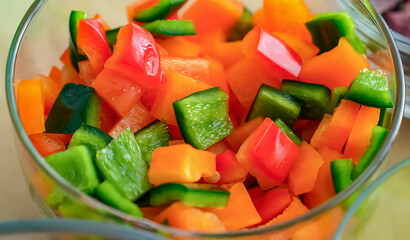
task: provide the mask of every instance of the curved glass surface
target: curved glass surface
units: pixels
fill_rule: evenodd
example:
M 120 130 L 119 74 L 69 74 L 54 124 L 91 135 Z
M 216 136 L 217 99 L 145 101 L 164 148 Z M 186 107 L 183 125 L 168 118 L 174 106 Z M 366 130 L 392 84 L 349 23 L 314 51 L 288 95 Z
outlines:
M 371 239 L 375 240 L 390 239 L 407 239 L 410 235 L 409 221 L 410 217 L 410 192 L 408 187 L 410 184 L 410 159 L 407 159 L 394 167 L 384 174 L 367 188 L 363 192 L 348 210 L 335 236 L 335 240 L 346 240 L 351 239 L 360 240 Z
M 341 208 L 342 203 L 368 181 L 385 158 L 399 130 L 404 109 L 404 76 L 399 54 L 390 32 L 379 14 L 372 8 L 368 8 L 359 0 L 342 1 L 316 0 L 307 0 L 308 4 L 314 12 L 343 9 L 356 11 L 357 15 L 368 19 L 382 44 L 379 48 L 385 51 L 387 60 L 391 62 L 392 68 L 389 72 L 393 77 L 395 97 L 395 107 L 392 116 L 389 133 L 376 157 L 366 170 L 350 187 L 327 202 L 303 215 L 288 221 L 272 226 L 256 229 L 218 234 L 189 232 L 160 225 L 144 219 L 136 219 L 112 208 L 82 193 L 74 188 L 54 171 L 37 152 L 26 135 L 19 119 L 14 96 L 13 85 L 14 79 L 20 79 L 29 78 L 38 73 L 47 74 L 49 67 L 57 62 L 59 55 L 55 52 L 62 53 L 67 46 L 68 33 L 61 26 L 65 27 L 70 9 L 81 9 L 92 14 L 97 12 L 104 16 L 108 16 L 107 21 L 114 26 L 120 25 L 121 19 L 116 18 L 114 13 L 120 11 L 123 15 L 123 10 L 132 0 L 117 2 L 106 0 L 95 1 L 87 0 L 67 0 L 55 1 L 37 0 L 33 4 L 22 21 L 13 40 L 8 59 L 6 73 L 6 83 L 7 97 L 10 113 L 17 133 L 16 142 L 20 159 L 33 195 L 43 213 L 51 216 L 57 213 L 50 208 L 50 200 L 45 197 L 51 190 L 45 185 L 52 181 L 52 187 L 64 192 L 65 196 L 71 201 L 79 204 L 91 213 L 88 215 L 103 221 L 121 221 L 130 223 L 134 226 L 151 231 L 159 230 L 175 236 L 192 236 L 205 238 L 251 236 L 275 232 L 288 229 L 322 217 L 336 209 Z M 49 180 L 45 181 L 41 176 L 45 176 Z M 49 39 L 43 38 L 45 34 Z M 53 19 L 52 24 L 49 19 Z M 78 217 L 75 213 L 73 217 Z

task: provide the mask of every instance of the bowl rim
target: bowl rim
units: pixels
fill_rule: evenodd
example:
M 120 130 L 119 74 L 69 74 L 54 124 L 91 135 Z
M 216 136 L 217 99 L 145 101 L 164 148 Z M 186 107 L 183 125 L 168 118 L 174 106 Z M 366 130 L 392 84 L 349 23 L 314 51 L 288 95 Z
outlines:
M 396 101 L 390 128 L 388 134 L 381 147 L 371 164 L 365 170 L 347 189 L 339 193 L 334 197 L 326 202 L 312 209 L 307 213 L 287 221 L 271 226 L 254 229 L 235 231 L 230 231 L 219 233 L 197 232 L 187 231 L 170 227 L 155 223 L 147 219 L 137 219 L 113 208 L 81 192 L 56 173 L 54 169 L 49 166 L 36 150 L 25 132 L 23 127 L 20 121 L 14 95 L 13 84 L 16 60 L 20 45 L 27 29 L 34 18 L 48 0 L 35 0 L 24 16 L 18 27 L 13 39 L 7 60 L 6 73 L 6 90 L 8 106 L 14 128 L 17 133 L 17 137 L 21 141 L 31 157 L 35 162 L 38 168 L 60 188 L 67 192 L 71 196 L 89 205 L 106 211 L 111 214 L 131 223 L 136 227 L 140 227 L 146 230 L 159 230 L 174 236 L 182 236 L 210 238 L 222 238 L 239 237 L 262 234 L 272 233 L 314 218 L 338 205 L 362 186 L 376 170 L 383 161 L 398 133 L 403 118 L 405 102 L 405 85 L 403 69 L 398 49 L 390 31 L 380 14 L 370 2 L 369 8 L 359 0 L 355 0 L 357 5 L 361 6 L 378 29 L 387 44 L 387 48 L 392 57 L 397 84 Z
M 410 167 L 410 157 L 400 162 L 394 166 L 384 173 L 366 188 L 363 191 L 359 196 L 353 203 L 346 213 L 341 223 L 338 228 L 334 237 L 334 240 L 341 240 L 345 229 L 350 220 L 354 215 L 364 201 L 382 184 L 396 173 L 402 169 L 406 167 Z

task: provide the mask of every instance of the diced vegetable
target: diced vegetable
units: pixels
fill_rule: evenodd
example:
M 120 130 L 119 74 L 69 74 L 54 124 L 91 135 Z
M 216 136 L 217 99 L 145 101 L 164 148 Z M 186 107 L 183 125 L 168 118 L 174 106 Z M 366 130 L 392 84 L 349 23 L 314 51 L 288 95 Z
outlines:
M 158 37 L 173 36 L 177 36 L 196 35 L 196 32 L 195 27 L 192 21 L 185 20 L 156 20 L 156 21 L 142 25 L 142 27 L 149 31 L 153 36 Z
M 355 25 L 353 20 L 348 13 L 344 12 L 326 12 L 314 16 L 313 19 L 306 23 L 306 25 L 312 36 L 313 43 L 320 48 L 320 53 L 326 52 L 332 49 L 337 46 L 340 38 L 345 37 L 356 51 L 360 54 L 366 54 L 366 45 L 354 34 Z
M 114 186 L 110 182 L 106 181 L 104 181 L 104 182 L 98 185 L 95 190 L 95 193 L 99 199 L 111 206 L 124 212 L 138 218 L 142 218 L 142 213 L 138 206 L 138 205 L 123 197 Z
M 149 22 L 154 21 L 158 19 L 162 19 L 166 18 L 172 8 L 177 6 L 180 5 L 186 1 L 184 0 L 159 0 L 158 3 L 148 8 L 136 10 L 133 18 L 135 21 L 144 22 Z
M 160 147 L 169 146 L 168 141 L 172 141 L 172 137 L 170 133 L 166 124 L 157 120 L 156 120 L 151 123 L 138 131 L 134 134 L 136 141 L 140 147 L 142 155 L 142 159 L 149 165 L 152 160 L 152 154 L 156 148 Z
M 280 89 L 282 91 L 301 101 L 302 105 L 299 118 L 304 119 L 317 120 L 321 120 L 326 113 L 330 113 L 330 96 L 331 92 L 330 89 L 323 85 L 306 83 L 301 82 L 297 81 L 287 80 L 283 80 Z
M 197 57 L 189 58 L 191 57 L 181 57 L 165 56 L 161 56 L 161 64 L 163 68 L 167 74 L 167 78 L 170 78 L 169 74 L 169 70 L 173 70 L 177 71 L 194 79 L 206 83 L 210 82 L 210 62 L 205 59 Z
M 227 205 L 229 198 L 230 193 L 225 189 L 215 185 L 205 184 L 191 184 L 169 183 L 165 183 L 151 190 L 150 195 L 150 204 L 153 206 L 169 205 L 170 204 L 177 201 L 182 201 L 185 205 L 189 206 L 200 207 L 214 207 L 223 208 Z
M 355 166 L 351 159 L 341 159 L 339 160 L 331 161 L 331 171 L 334 185 L 336 193 L 338 193 L 344 190 L 353 182 L 352 177 L 352 173 Z
M 272 119 L 281 118 L 287 125 L 292 127 L 295 121 L 298 117 L 302 106 L 301 102 L 297 99 L 277 89 L 264 84 L 262 84 L 256 97 L 253 104 L 248 116 L 247 120 L 251 120 L 259 116 L 268 117 Z
M 189 96 L 177 101 L 173 103 L 176 118 L 183 137 L 186 142 L 199 149 L 206 149 L 227 136 L 234 130 L 228 114 L 228 95 L 218 87 L 216 87 L 189 95 Z
M 160 41 L 161 46 L 165 48 L 170 55 L 181 57 L 198 57 L 200 52 L 201 52 L 202 46 L 187 40 L 181 37 L 173 37 Z M 161 62 L 163 62 L 163 59 L 161 59 Z
M 148 171 L 148 175 L 150 183 L 157 185 L 165 183 L 179 182 L 180 183 L 193 183 L 198 181 L 202 177 L 209 177 L 215 175 L 215 154 L 206 151 L 198 150 L 187 144 L 181 144 L 167 147 L 161 147 L 154 150 L 151 163 Z
M 237 151 L 238 151 L 243 142 L 247 139 L 252 132 L 264 121 L 264 117 L 258 117 L 254 119 L 253 119 L 237 128 L 233 133 L 226 137 L 226 139 L 236 152 Z
M 353 81 L 347 93 L 345 99 L 353 101 L 366 106 L 380 108 L 392 108 L 393 106 L 390 93 L 388 79 L 384 73 L 366 69 L 361 70 L 360 72 Z
M 335 87 L 332 91 L 330 99 L 330 108 L 331 112 L 333 112 L 333 108 L 334 109 L 338 106 L 341 101 L 345 97 L 348 90 L 348 87 L 346 86 L 341 86 L 339 87 Z
M 101 110 L 102 100 L 100 96 L 95 92 L 94 92 L 90 99 L 89 103 L 86 110 L 85 111 L 85 116 L 84 123 L 91 126 L 98 128 L 100 128 L 100 120 Z
M 86 145 L 90 147 L 95 152 L 98 150 L 105 148 L 112 140 L 112 138 L 107 134 L 103 131 L 95 127 L 84 124 L 82 124 L 80 128 L 74 132 L 74 133 L 69 144 L 69 148 L 80 145 Z
M 242 180 L 243 179 L 247 176 L 248 172 L 239 164 L 235 154 L 233 151 L 228 149 L 222 153 L 216 156 L 216 171 L 219 173 L 220 177 L 219 183 L 231 183 Z
M 302 61 L 305 61 L 314 57 L 319 53 L 319 49 L 313 44 L 309 42 L 302 39 L 296 37 L 292 35 L 281 32 L 273 32 L 273 35 L 279 38 L 284 42 L 298 54 L 302 59 Z
M 277 186 L 284 181 L 297 158 L 300 150 L 298 146 L 284 133 L 280 129 L 271 119 L 266 118 L 262 124 L 252 133 L 242 145 L 237 154 L 238 161 L 247 171 L 257 179 L 263 191 Z M 273 148 L 272 146 L 278 146 Z
M 35 134 L 44 132 L 45 128 L 44 123 L 44 102 L 42 92 L 42 86 L 40 80 L 24 80 L 19 83 L 18 88 L 17 102 L 18 106 L 18 110 L 21 122 L 27 135 Z
M 55 153 L 65 151 L 66 149 L 65 144 L 58 139 L 52 137 L 44 133 L 40 133 L 36 134 L 28 135 L 32 143 L 36 149 L 40 154 L 43 157 L 45 157 Z
M 79 145 L 81 146 L 76 146 L 66 150 L 66 151 L 56 153 L 45 157 L 45 161 L 57 172 L 65 179 L 81 191 L 91 194 L 94 193 L 94 189 L 98 186 L 99 182 L 98 174 L 93 162 L 93 158 L 92 154 L 90 150 L 87 146 Z
M 78 62 L 82 61 L 87 60 L 87 56 L 83 54 L 80 54 L 78 50 L 77 39 L 79 20 L 84 19 L 86 18 L 86 14 L 84 12 L 80 11 L 71 11 L 69 19 L 70 40 L 69 45 L 69 58 L 70 62 L 64 61 L 62 61 L 66 64 L 71 63 L 77 72 L 78 70 Z
M 277 126 L 292 140 L 295 144 L 300 145 L 302 141 L 292 130 L 289 126 L 284 123 L 280 118 L 276 118 L 274 121 Z
M 247 33 L 253 29 L 252 18 L 252 14 L 248 9 L 244 8 L 241 18 L 236 22 L 232 29 L 231 28 L 227 35 L 227 40 L 230 41 L 238 41 L 243 39 Z
M 45 123 L 45 128 L 48 133 L 60 133 L 71 134 L 75 132 L 81 125 L 85 120 L 85 116 L 88 105 L 92 96 L 94 92 L 94 89 L 90 87 L 84 85 L 72 83 L 66 83 L 62 89 L 52 107 Z
M 142 159 L 140 148 L 137 143 L 132 132 L 128 129 L 121 133 L 118 137 L 111 141 L 107 147 L 97 151 L 96 160 L 96 164 L 99 171 L 104 180 L 109 182 L 127 199 L 133 201 L 137 199 L 150 189 L 151 186 L 148 180 L 147 171 L 148 168 L 146 164 Z

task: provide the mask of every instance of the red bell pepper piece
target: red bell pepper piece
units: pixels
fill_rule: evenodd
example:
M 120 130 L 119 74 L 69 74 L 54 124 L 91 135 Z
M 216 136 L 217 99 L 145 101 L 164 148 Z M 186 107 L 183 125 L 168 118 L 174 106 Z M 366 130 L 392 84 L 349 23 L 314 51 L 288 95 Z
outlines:
M 248 192 L 252 200 L 254 205 L 260 216 L 262 220 L 258 225 L 264 224 L 280 215 L 290 204 L 292 202 L 293 198 L 292 194 L 290 193 L 288 189 L 279 187 L 265 192 L 259 187 L 254 187 L 256 188 L 249 189 Z
M 66 150 L 65 144 L 59 140 L 48 135 L 44 133 L 38 133 L 40 134 L 35 134 L 29 135 L 30 140 L 42 157 L 45 157 L 52 154 Z
M 158 47 L 154 38 L 147 30 L 135 24 L 131 23 L 121 28 L 117 36 L 117 42 L 112 56 L 105 62 L 105 67 L 112 70 L 123 74 L 133 80 L 138 84 L 146 88 L 156 88 L 166 83 L 166 78 L 161 66 Z
M 221 154 L 217 155 L 216 160 L 216 169 L 217 171 L 220 175 L 220 180 L 218 184 L 229 183 L 235 182 L 245 178 L 247 176 L 248 172 L 239 164 L 235 154 L 233 151 L 228 149 L 229 150 L 227 150 Z
M 297 158 L 301 149 L 269 118 L 266 118 L 262 124 L 247 138 L 238 151 L 237 156 L 239 163 L 256 178 L 263 191 L 277 186 L 284 181 Z
M 103 101 L 101 105 L 100 120 L 100 129 L 108 133 L 114 126 L 117 122 L 118 122 L 119 118 L 115 112 L 109 104 L 104 101 Z
M 116 72 L 108 69 L 104 69 L 93 82 L 92 86 L 97 92 L 102 99 L 106 102 L 121 116 L 125 116 L 135 105 L 139 100 L 143 93 L 143 89 L 136 83 L 131 79 Z
M 111 50 L 107 38 L 105 34 L 105 30 L 101 20 L 97 19 L 81 19 L 78 24 L 77 44 L 79 48 L 84 51 L 90 61 L 91 69 L 91 78 L 95 78 L 103 70 L 105 61 L 111 56 Z
M 270 66 L 277 72 L 285 78 L 293 79 L 297 78 L 301 70 L 302 60 L 299 55 L 280 39 L 266 32 L 261 26 L 257 26 L 248 33 L 245 37 L 243 41 L 242 52 L 247 56 L 251 58 L 258 59 L 263 62 L 267 63 Z

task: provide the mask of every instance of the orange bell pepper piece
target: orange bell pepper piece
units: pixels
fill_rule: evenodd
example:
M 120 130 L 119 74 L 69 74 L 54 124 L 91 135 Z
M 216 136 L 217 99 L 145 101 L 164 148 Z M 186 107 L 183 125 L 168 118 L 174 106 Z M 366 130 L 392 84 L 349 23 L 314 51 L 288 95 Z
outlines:
M 161 56 L 161 65 L 165 71 L 170 70 L 174 70 L 186 75 L 190 77 L 203 82 L 208 83 L 210 79 L 210 70 L 209 72 L 210 62 L 203 58 L 176 57 L 168 56 Z
M 216 208 L 208 209 L 213 213 L 219 218 L 224 225 L 227 230 L 237 230 L 252 226 L 262 221 L 249 195 L 247 190 L 242 182 L 239 182 L 232 185 L 226 186 L 227 189 L 230 193 L 230 197 L 226 208 L 220 209 Z
M 165 48 L 169 55 L 173 56 L 184 57 L 198 57 L 200 52 L 201 52 L 202 46 L 199 45 L 190 41 L 189 41 L 182 37 L 174 37 L 159 41 L 160 45 Z
M 25 130 L 27 135 L 29 135 L 37 133 L 41 133 L 45 131 L 45 123 L 44 110 L 45 106 L 43 93 L 42 88 L 42 84 L 40 80 L 24 80 L 19 83 L 18 88 L 18 110 L 21 122 Z
M 211 88 L 212 86 L 192 78 L 179 72 L 171 70 L 166 71 L 167 81 L 166 85 L 159 88 L 157 97 L 152 107 L 151 112 L 152 116 L 162 121 L 166 121 L 168 123 L 173 125 L 177 125 L 177 124 L 172 103 L 183 98 L 195 92 L 205 90 Z
M 365 57 L 359 55 L 345 38 L 341 38 L 338 46 L 331 50 L 320 55 L 303 62 L 301 71 L 299 77 L 298 77 L 300 81 L 325 85 L 331 89 L 337 86 L 349 86 L 359 72 L 364 68 L 368 68 L 369 65 Z
M 254 26 L 259 25 L 260 25 L 264 28 L 269 30 L 269 25 L 267 21 L 266 15 L 265 14 L 265 10 L 262 8 L 253 13 L 252 18 L 252 23 Z
M 313 14 L 311 13 L 303 0 L 264 0 L 264 5 L 263 7 L 268 24 L 271 31 L 283 32 L 294 36 L 302 40 L 306 41 L 311 42 L 311 36 L 305 24 L 307 22 L 313 17 Z
M 319 170 L 323 164 L 323 161 L 321 156 L 311 145 L 304 141 L 299 145 L 300 149 L 300 153 L 295 163 L 291 169 L 287 178 L 287 182 L 290 189 L 294 195 L 299 195 L 313 190 Z
M 279 88 L 281 83 L 281 77 L 279 76 L 267 66 L 262 64 L 257 63 L 252 59 L 244 57 L 232 66 L 227 70 L 227 77 L 228 83 L 232 91 L 236 96 L 240 103 L 246 110 L 250 109 L 253 102 L 262 83 L 263 83 L 276 88 Z
M 63 86 L 52 79 L 43 75 L 37 75 L 33 78 L 40 80 L 38 81 L 41 81 L 42 91 L 44 98 L 44 112 L 47 116 L 50 111 L 54 102 L 57 97 Z
M 223 64 L 225 68 L 228 68 L 238 61 L 238 59 L 240 59 L 244 57 L 243 53 L 241 51 L 243 41 L 234 41 L 230 42 L 220 42 L 215 44 L 211 47 L 203 50 L 205 53 L 211 56 L 219 61 Z
M 210 79 L 209 77 L 209 82 L 205 82 L 213 86 L 219 86 L 225 93 L 229 94 L 230 92 L 229 87 L 227 81 L 227 77 L 226 72 L 222 63 L 215 59 L 211 57 L 207 56 L 204 58 L 210 62 L 209 69 Z
M 69 52 L 69 49 L 67 48 L 60 57 L 60 61 L 65 65 L 70 65 L 71 63 Z
M 59 134 L 47 133 L 45 134 L 51 138 L 56 139 L 62 142 L 63 143 L 65 144 L 63 145 L 68 145 L 71 140 L 73 134 Z
M 216 168 L 215 161 L 216 155 L 210 152 L 195 149 L 190 144 L 181 144 L 167 147 L 161 147 L 154 150 L 151 163 L 148 172 L 148 177 L 151 184 L 158 185 L 171 182 L 187 183 L 191 183 L 199 181 L 201 177 L 208 177 L 213 176 L 216 172 Z
M 118 136 L 121 132 L 128 128 L 130 128 L 133 133 L 134 133 L 141 129 L 148 124 L 154 120 L 156 120 L 150 114 L 148 110 L 139 102 L 131 109 L 131 111 L 117 122 L 109 132 L 109 135 L 114 138 Z
M 214 153 L 216 155 L 222 154 L 222 153 L 231 148 L 228 142 L 224 139 L 222 139 L 222 140 L 216 143 L 207 149 L 205 150 Z
M 322 157 L 324 163 L 320 168 L 317 177 L 315 185 L 312 191 L 309 192 L 304 195 L 304 201 L 307 207 L 311 209 L 325 202 L 330 199 L 335 195 L 336 195 L 335 190 L 333 185 L 333 181 L 331 173 L 330 162 L 334 160 L 341 159 L 342 155 L 338 152 L 330 149 L 327 147 L 318 150 L 318 152 Z
M 351 158 L 357 166 L 359 160 L 363 154 L 366 150 L 368 145 L 369 145 L 373 127 L 374 127 L 378 124 L 380 113 L 380 109 L 365 106 L 361 106 L 361 108 L 358 115 L 345 147 L 344 154 L 343 158 Z
M 243 142 L 247 139 L 252 132 L 264 121 L 263 117 L 258 117 L 242 125 L 231 134 L 230 135 L 226 137 L 226 139 L 236 152 L 237 151 L 238 151 Z
M 312 43 L 303 40 L 293 36 L 292 35 L 280 32 L 273 32 L 273 36 L 274 35 L 279 38 L 283 41 L 297 53 L 302 59 L 302 61 L 305 61 L 312 58 L 318 54 L 320 50 Z
M 81 82 L 78 73 L 71 64 L 72 63 L 70 63 L 63 66 L 61 76 L 61 84 L 64 85 L 69 82 L 76 83 L 84 84 L 85 86 L 85 82 Z
M 62 71 L 58 68 L 56 66 L 52 66 L 52 69 L 50 70 L 49 77 L 55 81 L 57 83 L 61 84 L 61 79 Z
M 156 221 L 161 223 L 166 220 L 171 227 L 173 227 L 189 231 L 215 232 L 221 232 L 225 231 L 225 227 L 215 214 L 209 212 L 203 211 L 197 208 L 185 205 L 181 202 L 174 203 L 160 214 L 159 216 L 155 218 Z
M 55 138 L 54 138 L 47 134 L 43 133 L 37 133 L 39 134 L 35 134 L 29 135 L 30 140 L 42 157 L 45 157 L 52 154 L 66 150 L 65 144 L 61 141 Z
M 143 217 L 148 219 L 153 220 L 159 215 L 167 208 L 162 206 L 160 207 L 141 207 L 140 209 L 143 214 Z
M 341 153 L 343 147 L 347 141 L 357 118 L 360 109 L 360 105 L 351 101 L 345 100 L 343 99 L 337 108 L 336 108 L 333 116 L 326 114 L 325 115 L 316 131 L 311 140 L 311 145 L 317 149 L 325 147 L 328 147 Z

